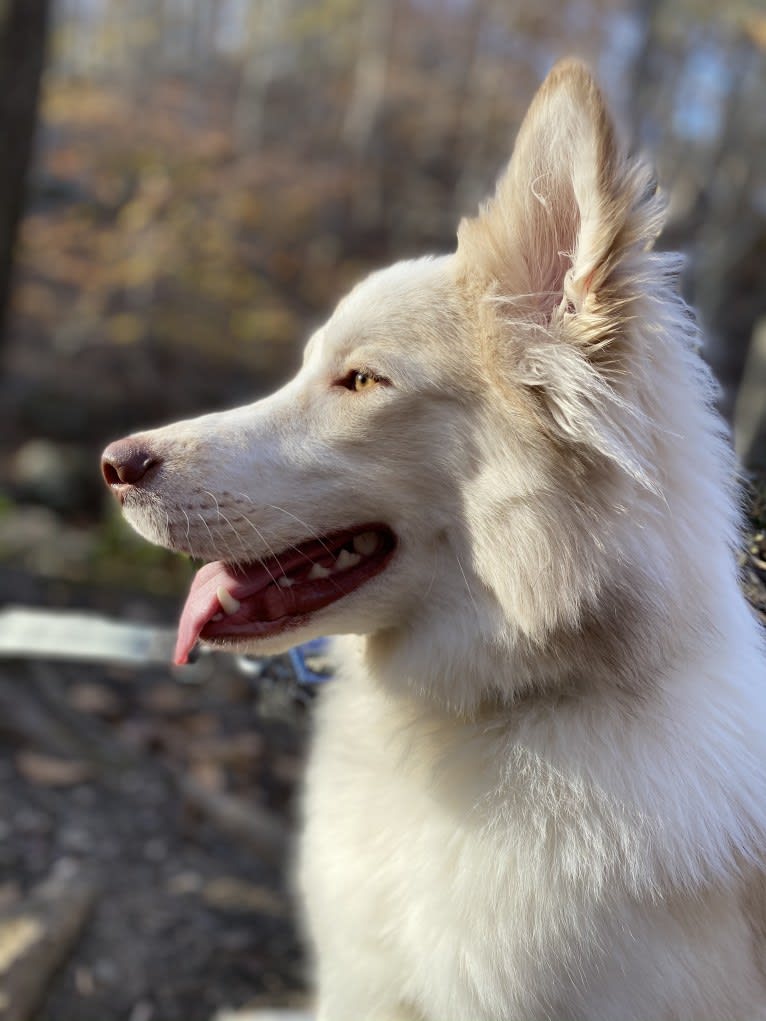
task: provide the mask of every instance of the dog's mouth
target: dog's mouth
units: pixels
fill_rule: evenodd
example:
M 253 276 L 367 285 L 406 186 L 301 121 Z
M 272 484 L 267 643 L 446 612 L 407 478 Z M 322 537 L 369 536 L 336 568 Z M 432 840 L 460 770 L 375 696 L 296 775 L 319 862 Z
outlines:
M 326 536 L 308 540 L 264 561 L 236 565 L 219 561 L 207 564 L 195 576 L 180 619 L 174 662 L 184 664 L 198 639 L 216 644 L 240 643 L 255 638 L 264 639 L 303 625 L 312 613 L 337 601 L 354 591 L 385 568 L 396 547 L 396 537 L 389 527 L 381 524 L 365 524 Z

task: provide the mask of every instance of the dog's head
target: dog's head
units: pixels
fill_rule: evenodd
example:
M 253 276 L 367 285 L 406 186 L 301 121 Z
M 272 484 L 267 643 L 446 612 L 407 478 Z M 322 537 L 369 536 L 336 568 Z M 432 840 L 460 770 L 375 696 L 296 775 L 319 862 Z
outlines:
M 469 694 L 478 647 L 517 656 L 516 686 L 522 682 L 531 651 L 545 649 L 558 670 L 576 635 L 610 626 L 625 606 L 626 570 L 639 603 L 649 573 L 653 591 L 672 590 L 669 549 L 635 537 L 660 512 L 669 473 L 686 470 L 673 452 L 671 393 L 663 379 L 699 369 L 674 333 L 693 333 L 665 279 L 669 267 L 648 252 L 661 224 L 662 209 L 649 171 L 622 152 L 600 93 L 584 65 L 566 61 L 554 68 L 532 103 L 495 194 L 475 219 L 461 223 L 456 254 L 400 263 L 358 284 L 309 342 L 301 371 L 282 391 L 252 405 L 146 432 L 111 445 L 104 454 L 104 473 L 131 524 L 149 540 L 209 561 L 195 580 L 182 618 L 177 656 L 183 662 L 196 638 L 266 653 L 324 633 L 368 633 L 371 655 L 410 666 L 429 688 L 446 686 L 453 703 L 468 706 L 480 693 Z M 457 646 L 473 650 L 466 658 L 448 654 Z

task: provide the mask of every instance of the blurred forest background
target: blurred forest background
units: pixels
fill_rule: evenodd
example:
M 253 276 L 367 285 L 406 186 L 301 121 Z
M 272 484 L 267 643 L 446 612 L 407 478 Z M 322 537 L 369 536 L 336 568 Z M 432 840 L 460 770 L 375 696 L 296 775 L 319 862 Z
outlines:
M 709 328 L 709 356 L 724 387 L 723 411 L 738 422 L 739 452 L 754 466 L 766 458 L 762 416 L 766 339 L 757 331 L 766 313 L 766 5 L 758 0 L 534 0 L 97 0 L 15 3 L 28 23 L 26 42 L 4 54 L 5 103 L 12 103 L 22 80 L 13 62 L 27 61 L 27 79 L 45 51 L 34 161 L 26 181 L 27 206 L 15 247 L 14 285 L 3 335 L 0 555 L 38 571 L 114 581 L 116 571 L 137 585 L 175 591 L 181 566 L 116 532 L 92 465 L 102 444 L 133 429 L 253 398 L 291 374 L 307 334 L 347 288 L 370 268 L 402 256 L 452 248 L 459 216 L 474 211 L 507 158 L 517 125 L 538 82 L 557 56 L 574 52 L 592 61 L 630 139 L 652 154 L 671 203 L 664 244 L 688 252 L 687 294 Z M 50 6 L 47 37 L 35 10 Z M 20 202 L 9 182 L 0 201 Z M 735 401 L 749 354 L 748 385 Z M 21 523 L 12 508 L 26 504 Z
M 628 137 L 654 157 L 671 209 L 663 244 L 689 253 L 685 292 L 707 325 L 707 355 L 722 384 L 722 411 L 734 425 L 741 458 L 756 472 L 766 467 L 766 2 L 760 0 L 381 0 L 0 0 L 0 601 L 89 606 L 147 620 L 172 621 L 191 572 L 185 561 L 149 547 L 122 526 L 100 480 L 97 457 L 106 442 L 135 429 L 253 399 L 292 374 L 307 335 L 351 285 L 370 269 L 397 258 L 453 248 L 457 222 L 491 189 L 534 90 L 556 57 L 576 53 L 592 62 Z M 302 989 L 301 959 L 280 872 L 214 832 L 203 794 L 289 813 L 303 745 L 303 701 L 230 672 L 216 686 L 180 685 L 166 674 L 68 668 L 51 674 L 17 662 L 0 669 L 0 925 L 57 868 L 86 864 L 109 877 L 86 939 L 48 990 L 37 1021 L 196 1021 L 231 1003 L 294 1001 Z M 761 504 L 751 551 L 764 571 Z M 177 788 L 180 774 L 196 782 L 195 792 Z M 6 1013 L 0 984 L 0 1021 L 22 1016 Z

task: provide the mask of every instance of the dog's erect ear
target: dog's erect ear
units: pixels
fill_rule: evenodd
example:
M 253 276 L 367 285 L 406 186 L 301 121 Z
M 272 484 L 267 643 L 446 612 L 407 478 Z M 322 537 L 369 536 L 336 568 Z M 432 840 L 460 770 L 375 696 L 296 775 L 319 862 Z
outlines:
M 488 289 L 514 302 L 515 311 L 544 325 L 561 314 L 585 311 L 605 286 L 626 247 L 646 237 L 646 218 L 641 226 L 632 215 L 639 192 L 647 190 L 648 175 L 638 175 L 621 154 L 609 112 L 589 69 L 579 61 L 567 60 L 555 65 L 536 95 L 519 131 L 511 162 L 500 179 L 494 197 L 482 207 L 479 216 L 460 225 L 458 251 L 466 273 L 484 280 Z
M 647 299 L 658 274 L 645 255 L 662 226 L 663 209 L 650 168 L 638 160 L 629 160 L 619 146 L 607 107 L 587 67 L 573 60 L 556 64 L 535 97 L 520 130 L 510 163 L 498 184 L 496 193 L 475 218 L 460 225 L 457 254 L 459 270 L 471 294 L 480 299 L 480 319 L 488 328 L 481 331 L 501 343 L 493 353 L 494 364 L 506 365 L 516 382 L 532 388 L 552 430 L 560 436 L 601 452 L 651 488 L 639 437 L 643 426 L 634 395 L 642 376 L 631 363 L 641 352 L 634 323 L 642 318 L 638 303 Z

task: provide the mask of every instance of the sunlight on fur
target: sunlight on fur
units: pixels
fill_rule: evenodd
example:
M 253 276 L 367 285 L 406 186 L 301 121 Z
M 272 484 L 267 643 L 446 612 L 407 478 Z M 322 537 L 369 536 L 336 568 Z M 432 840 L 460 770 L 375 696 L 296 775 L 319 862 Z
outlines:
M 181 621 L 180 663 L 197 639 L 268 654 L 321 634 L 338 634 L 339 677 L 322 695 L 306 786 L 299 872 L 307 932 L 315 952 L 319 1021 L 721 1021 L 766 1019 L 764 836 L 766 829 L 766 674 L 762 635 L 738 588 L 736 465 L 713 405 L 713 381 L 698 355 L 698 327 L 677 292 L 678 257 L 652 250 L 665 215 L 662 193 L 645 163 L 630 158 L 587 67 L 570 60 L 555 66 L 534 99 L 494 196 L 460 228 L 456 253 L 397 264 L 361 282 L 310 341 L 301 372 L 277 394 L 253 405 L 140 434 L 106 450 L 106 475 L 132 525 L 150 540 L 210 561 L 195 581 Z M 141 479 L 122 480 L 126 452 L 149 452 L 152 466 Z

